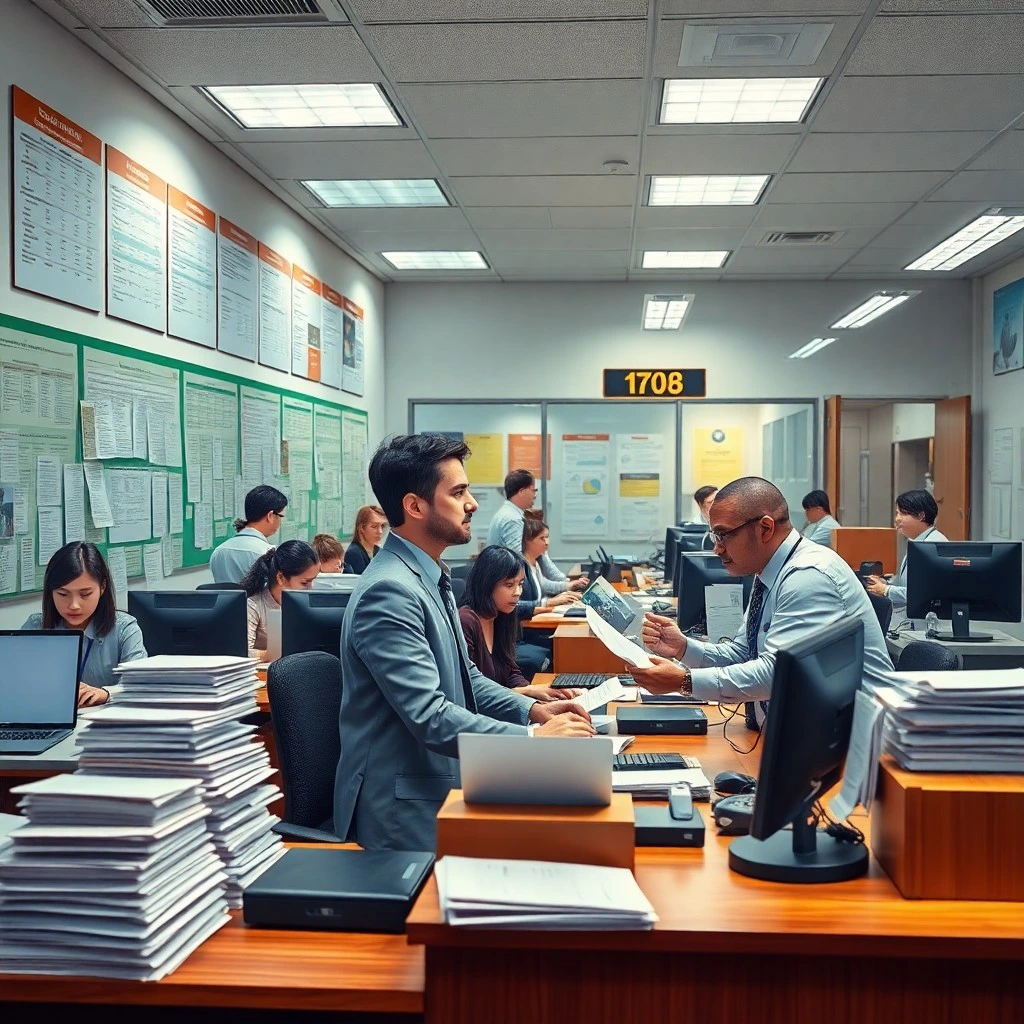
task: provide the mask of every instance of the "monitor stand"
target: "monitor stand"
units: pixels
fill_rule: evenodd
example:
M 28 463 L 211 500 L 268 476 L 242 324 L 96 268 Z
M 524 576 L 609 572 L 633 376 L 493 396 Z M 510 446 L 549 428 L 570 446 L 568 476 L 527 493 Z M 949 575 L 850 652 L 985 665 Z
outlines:
M 969 607 L 968 602 L 953 602 L 951 606 L 952 632 L 938 632 L 934 634 L 936 639 L 946 641 L 960 643 L 989 642 L 995 638 L 990 634 L 970 632 Z
M 841 841 L 818 831 L 810 812 L 810 804 L 805 806 L 792 824 L 792 831 L 782 829 L 763 841 L 748 835 L 735 839 L 729 847 L 729 869 L 743 875 L 767 881 L 805 884 L 838 882 L 858 878 L 868 870 L 868 852 L 865 845 Z

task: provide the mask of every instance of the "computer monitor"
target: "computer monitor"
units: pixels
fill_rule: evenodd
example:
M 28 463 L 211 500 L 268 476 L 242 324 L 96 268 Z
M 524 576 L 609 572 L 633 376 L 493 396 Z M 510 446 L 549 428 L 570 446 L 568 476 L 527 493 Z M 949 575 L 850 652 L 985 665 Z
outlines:
M 674 581 L 676 571 L 679 539 L 684 533 L 683 528 L 668 526 L 666 532 L 664 550 L 664 580 L 670 583 Z
M 720 556 L 704 552 L 680 552 L 675 588 L 678 599 L 677 610 L 677 622 L 681 630 L 686 630 L 706 621 L 705 586 L 721 584 L 743 584 L 743 605 L 745 609 L 749 601 L 754 576 L 738 577 L 729 573 L 723 565 Z
M 991 641 L 991 634 L 970 632 L 971 618 L 1004 622 L 1021 622 L 1022 556 L 1020 542 L 960 542 L 926 543 L 909 543 L 907 553 L 907 617 L 922 618 L 930 611 L 935 611 L 939 618 L 952 620 L 952 632 L 938 633 L 938 639 L 960 642 Z
M 242 590 L 207 590 L 203 591 L 128 591 L 128 612 L 138 620 L 148 655 L 163 655 L 246 656 L 248 652 L 247 641 L 247 596 Z
M 323 651 L 340 657 L 340 636 L 343 617 L 352 593 L 336 591 L 281 590 L 281 602 L 282 656 L 309 651 Z
M 739 873 L 768 881 L 807 883 L 844 881 L 865 873 L 869 858 L 864 845 L 839 840 L 818 831 L 813 806 L 841 778 L 850 738 L 856 694 L 861 685 L 863 673 L 863 623 L 858 619 L 849 619 L 817 630 L 786 649 L 777 650 L 773 676 L 770 713 L 767 718 L 750 834 L 734 841 L 729 848 L 729 868 Z

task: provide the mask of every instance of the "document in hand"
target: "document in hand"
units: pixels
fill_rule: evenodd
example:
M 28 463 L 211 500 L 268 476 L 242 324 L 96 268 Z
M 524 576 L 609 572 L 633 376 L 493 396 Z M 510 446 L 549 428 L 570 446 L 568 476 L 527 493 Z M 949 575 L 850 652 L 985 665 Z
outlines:
M 659 918 L 629 869 L 589 865 L 536 861 L 487 859 L 446 856 L 435 865 L 442 914 L 447 924 L 470 927 L 537 930 L 649 930 Z
M 586 611 L 586 619 L 592 631 L 601 641 L 607 649 L 627 663 L 635 667 L 649 668 L 653 665 L 646 651 L 641 647 L 626 638 L 601 618 L 593 608 L 588 607 Z
M 579 697 L 574 698 L 574 702 L 580 705 L 589 712 L 603 706 L 612 701 L 624 699 L 628 693 L 617 676 L 611 676 L 599 686 L 583 692 Z

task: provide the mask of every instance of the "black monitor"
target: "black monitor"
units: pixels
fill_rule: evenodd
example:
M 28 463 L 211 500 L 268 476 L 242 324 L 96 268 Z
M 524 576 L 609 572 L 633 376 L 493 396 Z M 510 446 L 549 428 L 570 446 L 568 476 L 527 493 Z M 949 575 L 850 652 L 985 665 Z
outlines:
M 863 677 L 863 623 L 857 618 L 821 628 L 776 655 L 771 696 L 771 713 L 766 717 L 765 736 L 750 833 L 730 844 L 729 868 L 742 874 L 769 881 L 807 883 L 844 881 L 862 875 L 868 867 L 868 853 L 863 843 L 846 842 L 818 832 L 813 807 L 841 778 L 850 738 L 855 699 Z
M 205 590 L 201 591 L 130 591 L 128 595 L 128 612 L 137 619 L 148 655 L 246 656 L 248 652 L 247 639 L 247 596 L 242 590 Z
M 677 612 L 677 622 L 681 630 L 686 630 L 706 621 L 705 596 L 705 586 L 719 584 L 743 584 L 743 605 L 745 609 L 749 601 L 754 576 L 738 577 L 730 574 L 723 565 L 720 557 L 711 553 L 697 552 L 680 552 L 675 589 L 678 597 Z
M 282 635 L 281 656 L 309 651 L 323 651 L 340 657 L 340 638 L 343 616 L 352 593 L 344 592 L 293 590 L 281 590 L 281 625 Z
M 666 531 L 664 550 L 664 581 L 670 583 L 674 581 L 677 563 L 678 545 L 679 539 L 684 532 L 681 528 L 669 526 Z
M 907 551 L 907 617 L 920 619 L 933 610 L 940 619 L 952 619 L 952 632 L 936 634 L 938 639 L 960 642 L 991 641 L 991 634 L 970 632 L 970 619 L 1020 623 L 1022 614 L 1022 558 L 1020 542 L 971 543 L 967 542 L 925 543 L 909 543 Z

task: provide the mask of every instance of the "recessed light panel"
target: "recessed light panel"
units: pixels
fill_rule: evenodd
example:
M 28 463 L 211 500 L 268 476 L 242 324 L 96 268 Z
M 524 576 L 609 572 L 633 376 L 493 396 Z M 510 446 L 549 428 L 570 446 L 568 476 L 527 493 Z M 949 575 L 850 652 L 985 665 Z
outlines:
M 694 295 L 646 295 L 642 325 L 644 330 L 675 330 L 680 327 L 692 303 Z
M 423 207 L 448 206 L 448 201 L 434 179 L 376 179 L 372 180 L 306 180 L 301 183 L 308 189 L 327 207 L 388 207 L 392 206 Z
M 402 124 L 379 86 L 373 83 L 357 84 L 207 86 L 202 89 L 245 129 L 340 127 L 396 126 Z
M 978 218 L 907 266 L 905 270 L 944 271 L 953 270 L 1024 227 L 1024 213 L 1017 211 L 992 210 Z
M 718 268 L 722 266 L 729 255 L 729 251 L 724 250 L 708 251 L 654 251 L 649 250 L 643 252 L 642 269 L 699 269 Z
M 795 358 L 800 359 L 807 358 L 834 342 L 837 339 L 833 338 L 816 338 L 811 341 L 796 351 L 790 354 L 789 358 L 793 359 Z
M 398 270 L 465 270 L 488 269 L 488 266 L 481 253 L 474 251 L 390 251 L 381 253 L 382 257 Z
M 885 292 L 876 294 L 831 325 L 831 329 L 854 329 L 862 327 L 895 308 L 919 293 L 915 291 L 906 291 L 895 293 Z
M 679 176 L 651 175 L 647 206 L 727 205 L 753 205 L 758 202 L 769 179 L 770 175 L 689 175 Z
M 664 84 L 658 122 L 664 124 L 738 123 L 797 123 L 802 121 L 822 82 L 821 78 L 772 78 L 667 79 Z

